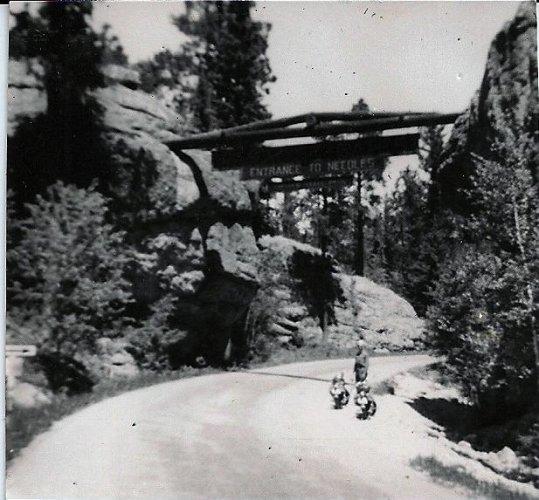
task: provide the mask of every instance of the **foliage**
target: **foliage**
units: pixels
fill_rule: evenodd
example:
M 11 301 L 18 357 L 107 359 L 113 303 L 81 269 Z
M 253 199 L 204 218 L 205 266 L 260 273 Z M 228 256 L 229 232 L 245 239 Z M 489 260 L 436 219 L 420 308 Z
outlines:
M 296 250 L 292 255 L 289 270 L 291 276 L 295 281 L 301 296 L 309 309 L 312 316 L 318 318 L 321 328 L 325 332 L 327 326 L 335 321 L 334 303 L 338 300 L 343 300 L 342 291 L 338 281 L 333 274 L 335 271 L 335 264 L 332 258 L 327 255 Z
M 508 500 L 524 500 L 529 499 L 529 495 L 508 488 L 505 483 L 499 481 L 491 482 L 479 480 L 472 474 L 468 472 L 460 465 L 451 465 L 444 463 L 434 456 L 419 456 L 411 461 L 411 466 L 416 469 L 428 473 L 435 480 L 446 485 L 453 485 L 460 488 L 464 487 L 477 498 L 502 498 Z
M 268 45 L 267 41 L 270 25 L 253 21 L 249 12 L 254 4 L 250 2 L 186 2 L 186 14 L 175 18 L 174 22 L 181 31 L 190 37 L 190 41 L 185 45 L 185 49 L 193 61 L 194 73 L 198 78 L 196 91 L 192 98 L 196 127 L 202 131 L 239 125 L 266 118 L 270 116 L 262 100 L 264 95 L 269 93 L 268 84 L 274 81 L 266 52 Z
M 411 302 L 418 314 L 424 315 L 428 306 L 431 302 L 430 292 L 436 281 L 441 258 L 451 240 L 455 223 L 453 215 L 443 210 L 439 200 L 439 187 L 437 171 L 439 165 L 443 144 L 442 127 L 422 129 L 420 166 L 415 169 L 407 168 L 400 175 L 393 193 L 386 197 L 383 213 L 376 218 L 381 218 L 383 239 L 381 243 L 383 255 L 382 263 L 385 267 L 388 285 Z
M 141 89 L 146 92 L 158 96 L 174 107 L 175 110 L 185 118 L 192 116 L 192 102 L 197 80 L 193 66 L 193 58 L 183 50 L 172 52 L 167 48 L 155 54 L 151 59 L 137 63 L 141 79 Z
M 102 53 L 100 63 L 104 65 L 111 64 L 126 66 L 128 65 L 128 58 L 117 36 L 111 33 L 111 25 L 105 22 L 100 33 L 98 33 L 98 47 L 101 47 Z
M 111 181 L 108 185 L 104 187 L 103 191 L 111 200 L 109 204 L 111 216 L 118 227 L 133 227 L 148 220 L 153 214 L 154 207 L 151 197 L 151 190 L 155 185 L 158 178 L 157 162 L 151 153 L 142 148 L 136 150 L 126 145 L 123 140 L 119 140 L 114 146 L 110 160 L 114 167 L 110 175 Z
M 61 354 L 57 352 L 45 352 L 39 353 L 32 361 L 42 370 L 51 390 L 55 392 L 64 392 L 70 396 L 87 392 L 91 392 L 95 382 L 89 370 L 84 364 L 69 356 Z
M 466 394 L 493 416 L 503 418 L 508 410 L 513 412 L 529 401 L 532 377 L 533 349 L 525 282 L 529 277 L 522 274 L 517 262 L 508 258 L 502 259 L 490 253 L 477 251 L 465 245 L 443 269 L 434 296 L 434 304 L 429 311 L 434 347 L 447 356 L 450 373 L 464 387 Z
M 18 58 L 35 58 L 44 71 L 42 78 L 47 100 L 46 113 L 20 123 L 13 137 L 9 137 L 8 185 L 14 190 L 19 206 L 26 202 L 32 202 L 36 194 L 43 193 L 46 187 L 58 180 L 84 187 L 88 187 L 95 177 L 104 185 L 110 172 L 107 149 L 101 134 L 101 123 L 103 111 L 91 94 L 92 90 L 104 84 L 104 78 L 100 69 L 101 64 L 112 59 L 120 63 L 124 56 L 120 45 L 106 27 L 101 34 L 95 33 L 90 24 L 93 6 L 91 2 L 45 2 L 34 16 L 26 10 L 14 14 L 15 25 L 10 32 L 10 37 L 13 42 L 11 56 Z
M 276 291 L 281 290 L 286 290 L 290 284 L 285 262 L 269 249 L 267 249 L 261 253 L 257 263 L 257 271 L 259 287 L 254 299 L 250 305 L 245 324 L 247 341 L 250 348 L 249 357 L 264 361 L 268 359 L 271 353 L 272 343 L 269 337 L 269 331 L 272 323 L 278 315 L 282 301 Z
M 523 411 L 533 400 L 537 382 L 536 364 L 537 348 L 534 321 L 537 306 L 534 302 L 532 287 L 535 280 L 533 270 L 537 268 L 537 235 L 533 230 L 537 207 L 537 188 L 533 181 L 530 162 L 533 143 L 526 133 L 514 134 L 507 128 L 507 134 L 495 147 L 503 160 L 494 162 L 478 159 L 472 181 L 472 187 L 467 193 L 469 206 L 473 209 L 472 215 L 457 229 L 461 245 L 448 255 L 435 291 L 433 304 L 428 311 L 435 346 L 440 353 L 448 356 L 448 362 L 453 375 L 483 410 L 485 418 L 503 417 L 516 411 Z
M 22 220 L 11 220 L 10 224 L 16 228 L 19 240 L 7 250 L 7 274 L 8 307 L 18 322 L 32 324 L 41 349 L 72 356 L 77 353 L 94 351 L 94 341 L 100 337 L 120 335 L 124 321 L 123 310 L 130 301 L 130 286 L 123 276 L 123 271 L 128 261 L 128 254 L 123 244 L 123 234 L 113 230 L 112 226 L 106 223 L 107 210 L 105 198 L 95 191 L 94 187 L 84 190 L 58 182 L 49 188 L 45 197 L 37 196 L 35 204 L 27 204 L 28 217 Z
M 144 369 L 160 371 L 170 369 L 171 367 L 169 356 L 168 348 L 170 344 L 181 332 L 176 331 L 170 324 L 170 320 L 174 314 L 176 307 L 176 300 L 171 295 L 165 295 L 164 297 L 151 306 L 151 314 L 142 322 L 141 326 L 134 328 L 130 328 L 126 333 L 125 339 L 128 343 L 126 349 L 134 358 L 139 366 Z

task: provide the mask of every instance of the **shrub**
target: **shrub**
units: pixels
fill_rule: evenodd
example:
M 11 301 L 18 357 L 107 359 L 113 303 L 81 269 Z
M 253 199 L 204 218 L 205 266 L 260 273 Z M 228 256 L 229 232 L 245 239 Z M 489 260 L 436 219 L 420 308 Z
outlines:
M 444 266 L 434 296 L 434 305 L 430 307 L 428 313 L 431 329 L 431 341 L 438 352 L 447 356 L 449 373 L 462 385 L 467 395 L 484 410 L 483 415 L 490 420 L 499 420 L 511 415 L 517 410 L 522 410 L 532 401 L 534 389 L 533 352 L 531 323 L 526 292 L 526 284 L 528 277 L 519 264 L 508 256 L 504 259 L 490 253 L 480 252 L 469 246 L 458 251 L 453 260 Z
M 123 271 L 128 260 L 128 255 L 123 244 L 123 234 L 113 230 L 112 226 L 106 223 L 107 200 L 92 187 L 84 190 L 58 182 L 48 188 L 46 196 L 37 196 L 35 203 L 26 205 L 27 217 L 21 220 L 12 219 L 8 222 L 18 237 L 7 250 L 7 270 L 8 307 L 16 322 L 30 326 L 40 348 L 45 352 L 80 357 L 95 350 L 95 339 L 106 336 L 119 336 L 126 319 L 123 314 L 125 306 L 131 301 L 130 286 L 123 276 Z

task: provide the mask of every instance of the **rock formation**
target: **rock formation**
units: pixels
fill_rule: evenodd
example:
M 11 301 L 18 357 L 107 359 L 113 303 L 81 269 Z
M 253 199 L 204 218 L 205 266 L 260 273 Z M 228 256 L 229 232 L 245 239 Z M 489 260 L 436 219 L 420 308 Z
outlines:
M 473 172 L 473 154 L 489 159 L 494 157 L 492 147 L 498 137 L 511 129 L 517 136 L 523 132 L 528 132 L 535 137 L 536 151 L 536 169 L 539 161 L 539 138 L 537 134 L 539 111 L 537 72 L 537 25 L 535 4 L 531 2 L 523 2 L 513 20 L 507 23 L 495 38 L 491 45 L 481 86 L 474 97 L 469 107 L 457 120 L 445 150 L 443 162 L 439 173 L 445 202 L 456 209 L 461 198 L 455 194 L 457 189 L 468 186 L 470 176 Z
M 153 304 L 163 293 L 163 288 L 180 299 L 181 321 L 188 340 L 194 335 L 205 345 L 216 345 L 212 352 L 197 352 L 215 360 L 222 356 L 232 330 L 245 312 L 257 288 L 256 273 L 241 258 L 241 252 L 257 250 L 250 224 L 252 216 L 250 196 L 236 174 L 212 171 L 209 152 L 193 151 L 179 159 L 164 143 L 180 137 L 184 124 L 181 116 L 153 96 L 138 90 L 140 79 L 136 71 L 118 66 L 105 66 L 103 70 L 107 86 L 95 90 L 94 95 L 104 111 L 102 134 L 119 168 L 129 169 L 136 154 L 142 149 L 146 159 L 156 165 L 157 175 L 148 192 L 148 219 L 145 227 L 135 229 L 130 237 L 137 249 L 137 268 L 133 282 L 135 298 L 142 304 Z M 36 60 L 22 61 L 9 60 L 9 134 L 13 135 L 19 122 L 25 118 L 33 118 L 46 110 L 46 95 L 40 79 L 43 72 Z M 176 346 L 172 353 L 176 365 L 193 359 L 195 352 L 185 348 L 185 341 Z M 120 198 L 130 195 L 121 184 L 113 187 L 112 192 Z M 223 341 L 213 342 L 210 337 L 217 337 Z M 177 356 L 182 349 L 185 355 Z
M 135 261 L 131 273 L 135 303 L 133 310 L 143 319 L 151 308 L 164 307 L 173 326 L 168 330 L 159 323 L 132 332 L 124 339 L 100 339 L 97 344 L 97 353 L 84 361 L 94 375 L 131 376 L 137 373 L 137 364 L 150 363 L 148 350 L 157 334 L 159 345 L 172 368 L 200 360 L 212 363 L 220 363 L 244 352 L 246 341 L 244 324 L 250 305 L 260 286 L 259 272 L 263 271 L 263 258 L 279 260 L 285 273 L 288 259 L 296 252 L 319 253 L 317 249 L 280 237 L 265 237 L 257 241 L 253 232 L 252 184 L 240 182 L 238 172 L 221 172 L 212 170 L 210 154 L 204 151 L 191 150 L 177 156 L 166 146 L 166 142 L 181 137 L 185 126 L 183 119 L 166 102 L 139 90 L 140 78 L 136 71 L 118 66 L 103 67 L 106 86 L 95 90 L 94 95 L 104 112 L 102 134 L 115 161 L 115 168 L 129 172 L 140 151 L 144 151 L 143 160 L 155 166 L 156 177 L 146 191 L 145 221 L 129 229 L 129 240 L 135 251 Z M 366 280 L 341 276 L 337 279 L 348 292 L 347 298 L 337 309 L 336 323 L 330 328 L 329 339 L 340 347 L 352 347 L 359 330 L 370 332 L 375 345 L 377 335 L 387 340 L 381 347 L 392 347 L 392 338 L 412 338 L 411 330 L 417 333 L 418 320 L 410 306 L 398 297 Z M 37 61 L 9 61 L 9 134 L 14 134 L 21 119 L 35 117 L 46 110 L 46 95 L 40 80 L 42 71 Z M 271 331 L 283 345 L 302 345 L 305 340 L 314 344 L 320 342 L 321 332 L 316 320 L 309 316 L 308 309 L 290 285 L 272 289 L 271 293 L 281 298 Z M 131 195 L 122 182 L 110 188 L 113 196 L 121 200 Z M 358 321 L 351 311 L 351 293 L 361 304 Z M 382 301 L 391 304 L 391 311 L 376 312 Z M 161 303 L 166 298 L 170 299 L 172 306 Z M 403 347 L 414 347 L 412 340 Z

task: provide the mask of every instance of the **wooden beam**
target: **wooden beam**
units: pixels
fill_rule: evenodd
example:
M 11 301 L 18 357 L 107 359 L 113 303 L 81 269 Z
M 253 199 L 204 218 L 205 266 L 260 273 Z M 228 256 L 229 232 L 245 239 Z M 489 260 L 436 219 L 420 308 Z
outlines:
M 278 119 L 273 119 L 263 120 L 243 125 L 233 127 L 222 130 L 227 134 L 244 131 L 275 129 L 304 123 L 309 126 L 312 126 L 323 122 L 340 121 L 369 120 L 381 118 L 393 117 L 407 115 L 411 116 L 418 115 L 436 115 L 436 113 L 398 112 L 314 112 Z M 191 137 L 202 137 L 203 135 L 207 137 L 221 137 L 221 131 L 215 131 L 204 134 L 199 134 Z
M 248 143 L 259 143 L 267 140 L 271 140 L 300 137 L 323 137 L 345 133 L 369 133 L 401 128 L 429 126 L 453 123 L 460 114 L 430 114 L 420 114 L 392 116 L 379 118 L 354 120 L 340 123 L 325 123 L 299 128 L 286 128 L 286 127 L 237 131 L 224 130 L 202 134 L 179 140 L 168 142 L 167 144 L 174 152 L 188 149 L 208 149 L 231 146 Z

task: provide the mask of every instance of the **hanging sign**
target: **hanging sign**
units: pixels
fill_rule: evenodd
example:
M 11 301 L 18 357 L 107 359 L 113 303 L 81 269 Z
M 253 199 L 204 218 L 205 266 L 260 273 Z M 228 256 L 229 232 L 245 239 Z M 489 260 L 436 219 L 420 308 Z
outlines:
M 272 192 L 289 192 L 304 189 L 314 190 L 317 189 L 339 189 L 351 184 L 353 181 L 353 175 L 348 176 L 305 179 L 297 181 L 286 180 L 281 182 L 266 181 L 261 184 L 260 191 L 261 196 L 267 196 Z
M 360 170 L 364 159 L 412 154 L 417 152 L 419 134 L 363 137 L 359 139 L 351 140 L 322 141 L 317 143 L 278 147 L 252 146 L 233 149 L 217 150 L 212 152 L 212 166 L 217 170 L 241 170 L 241 180 L 277 178 L 285 178 L 299 176 L 307 177 L 329 175 L 342 175 Z

